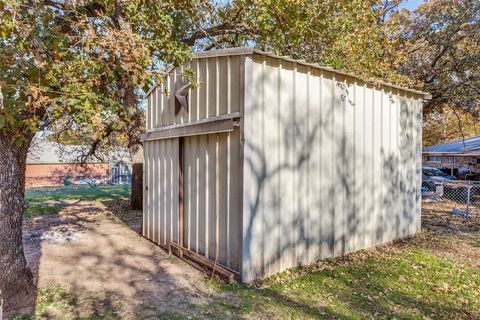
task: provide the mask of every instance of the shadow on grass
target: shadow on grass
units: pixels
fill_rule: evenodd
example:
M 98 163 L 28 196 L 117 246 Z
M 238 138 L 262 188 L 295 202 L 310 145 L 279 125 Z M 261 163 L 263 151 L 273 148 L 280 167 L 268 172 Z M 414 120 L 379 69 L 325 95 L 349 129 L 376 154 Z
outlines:
M 370 318 L 394 318 L 405 319 L 420 318 L 477 319 L 480 315 L 476 294 L 480 281 L 480 271 L 471 268 L 457 265 L 449 261 L 438 258 L 416 248 L 412 247 L 402 251 L 386 252 L 378 252 L 373 256 L 351 261 L 339 259 L 324 264 L 325 270 L 296 276 L 285 274 L 281 276 L 279 282 L 262 289 L 241 285 L 220 285 L 218 290 L 227 290 L 237 297 L 237 302 L 224 305 L 218 304 L 211 306 L 216 310 L 234 308 L 239 318 L 248 317 L 305 318 L 336 318 L 347 319 Z
M 196 285 L 191 278 L 196 279 L 198 275 L 191 275 L 192 270 L 176 258 L 170 257 L 161 249 L 149 241 L 138 236 L 124 226 L 141 221 L 141 212 L 129 211 L 128 206 L 128 189 L 120 190 L 112 196 L 105 196 L 106 190 L 95 191 L 81 188 L 83 190 L 45 190 L 46 194 L 36 191 L 29 191 L 27 198 L 36 203 L 55 204 L 64 207 L 60 215 L 42 215 L 27 224 L 24 243 L 28 263 L 34 274 L 35 281 L 38 283 L 40 269 L 47 271 L 48 284 L 44 282 L 37 292 L 36 303 L 32 305 L 30 314 L 22 319 L 45 318 L 90 319 L 147 318 L 171 319 L 181 314 L 181 318 L 198 316 L 194 306 L 203 305 L 205 300 L 209 301 L 211 293 L 205 291 L 205 286 Z M 45 235 L 56 234 L 64 230 L 78 232 L 86 236 L 75 241 L 49 244 L 47 254 Z M 226 311 L 218 314 L 221 318 L 231 318 L 230 314 Z M 207 310 L 201 318 L 210 318 Z M 53 267 L 56 271 L 48 271 Z M 113 219 L 115 223 L 108 223 Z

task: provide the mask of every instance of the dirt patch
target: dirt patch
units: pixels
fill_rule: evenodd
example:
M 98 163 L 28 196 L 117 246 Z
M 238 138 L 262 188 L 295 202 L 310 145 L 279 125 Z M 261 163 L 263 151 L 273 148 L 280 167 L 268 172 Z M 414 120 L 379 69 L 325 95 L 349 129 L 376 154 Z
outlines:
M 450 209 L 453 205 L 447 206 L 443 209 L 434 204 L 424 201 L 422 204 L 422 228 L 424 232 L 416 237 L 416 243 L 429 250 L 430 252 L 457 262 L 465 262 L 474 267 L 480 268 L 480 214 L 477 209 L 470 215 L 468 219 L 462 216 L 452 214 Z
M 104 312 L 112 312 L 116 317 L 128 319 L 154 317 L 166 313 L 178 313 L 186 315 L 194 313 L 193 305 L 208 304 L 222 295 L 209 287 L 204 280 L 204 274 L 175 257 L 169 257 L 160 247 L 137 234 L 140 225 L 138 212 L 122 220 L 116 216 L 102 204 L 94 202 L 70 202 L 58 215 L 38 217 L 27 222 L 24 227 L 24 243 L 27 260 L 40 290 L 62 286 L 71 297 L 71 301 L 81 301 L 82 308 L 75 307 L 75 314 L 70 314 L 71 317 L 85 317 Z M 44 310 L 41 316 L 45 318 L 56 318 L 58 311 L 50 306 L 48 310 Z M 123 220 L 135 227 L 136 232 Z

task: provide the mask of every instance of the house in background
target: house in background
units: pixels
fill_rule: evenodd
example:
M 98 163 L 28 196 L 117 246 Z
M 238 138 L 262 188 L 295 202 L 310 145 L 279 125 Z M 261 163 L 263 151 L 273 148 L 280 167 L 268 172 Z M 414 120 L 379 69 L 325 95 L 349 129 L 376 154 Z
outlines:
M 480 136 L 452 141 L 447 143 L 430 146 L 423 149 L 423 165 L 426 166 L 433 167 L 444 170 L 449 169 L 451 175 L 458 175 L 459 169 L 468 169 L 473 172 L 480 173 Z
M 122 151 L 109 156 L 105 157 L 105 161 L 91 161 L 86 164 L 81 164 L 79 159 L 83 146 L 69 145 L 63 145 L 50 141 L 45 138 L 36 138 L 32 143 L 27 157 L 26 172 L 26 187 L 35 187 L 63 185 L 65 180 L 69 180 L 73 184 L 86 184 L 90 182 L 103 183 L 123 184 L 130 183 L 131 169 L 128 153 Z

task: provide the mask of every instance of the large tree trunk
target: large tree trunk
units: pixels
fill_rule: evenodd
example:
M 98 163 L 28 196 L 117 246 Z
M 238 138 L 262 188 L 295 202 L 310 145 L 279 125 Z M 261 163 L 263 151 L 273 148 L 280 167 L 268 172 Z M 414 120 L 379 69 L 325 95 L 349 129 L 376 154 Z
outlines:
M 120 76 L 119 82 L 122 94 L 122 102 L 127 112 L 129 126 L 127 131 L 128 139 L 128 146 L 131 158 L 132 170 L 131 203 L 131 209 L 140 210 L 143 208 L 143 147 L 139 137 L 141 128 L 143 127 L 143 112 L 137 106 L 137 96 L 135 90 L 135 85 L 132 81 L 131 76 L 127 71 Z M 123 6 L 125 2 L 121 0 L 115 0 L 115 12 L 113 20 L 118 29 L 128 34 L 133 34 L 131 26 L 128 21 L 124 16 Z
M 22 224 L 25 205 L 24 195 L 25 187 L 25 175 L 26 159 L 29 143 L 25 143 L 19 147 L 13 144 L 5 137 L 0 132 L 0 297 L 4 302 L 4 310 L 7 314 L 14 311 L 13 308 L 24 308 L 29 306 L 32 302 L 35 292 L 35 288 L 31 271 L 27 266 L 24 254 L 22 240 Z
M 131 209 L 136 210 L 141 210 L 143 207 L 143 148 L 141 144 L 136 144 L 130 147 L 130 151 L 132 168 L 131 191 Z

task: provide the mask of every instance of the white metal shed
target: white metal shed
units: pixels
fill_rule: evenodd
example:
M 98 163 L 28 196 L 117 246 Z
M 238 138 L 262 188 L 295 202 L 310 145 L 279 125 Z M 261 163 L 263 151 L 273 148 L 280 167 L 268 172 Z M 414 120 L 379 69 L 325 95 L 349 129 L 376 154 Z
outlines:
M 422 102 L 430 95 L 381 82 L 366 81 L 355 76 L 316 65 L 277 56 L 247 47 L 197 53 L 193 60 L 182 67 L 173 70 L 165 81 L 148 92 L 147 124 L 144 139 L 144 198 L 143 235 L 164 247 L 184 248 L 200 261 L 234 273 L 245 283 L 303 264 L 310 264 L 322 259 L 373 246 L 420 231 L 421 145 Z M 193 68 L 202 84 L 196 89 L 189 89 L 181 71 L 187 66 Z

